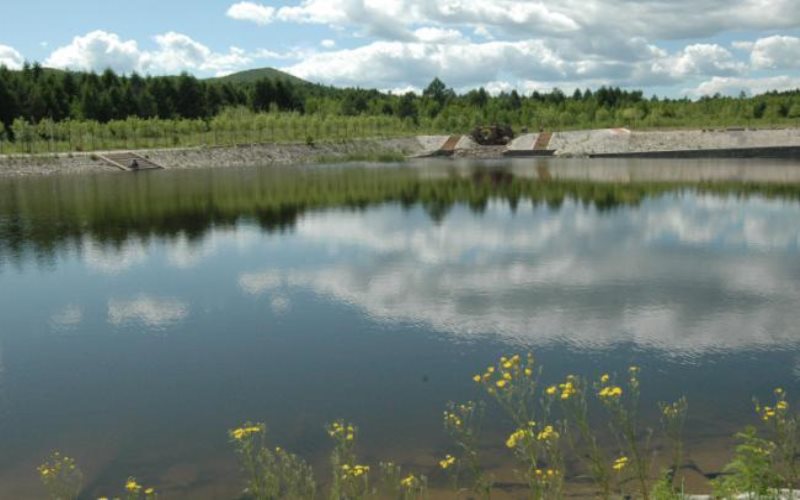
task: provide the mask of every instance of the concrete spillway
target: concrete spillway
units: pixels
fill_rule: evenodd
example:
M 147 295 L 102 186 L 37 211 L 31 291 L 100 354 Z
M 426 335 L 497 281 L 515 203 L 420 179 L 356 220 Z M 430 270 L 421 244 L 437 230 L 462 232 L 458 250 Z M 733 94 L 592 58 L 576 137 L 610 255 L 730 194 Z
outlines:
M 800 129 L 747 130 L 743 129 L 662 131 L 633 131 L 626 129 L 591 130 L 524 134 L 514 139 L 501 153 L 506 156 L 615 157 L 689 158 L 800 158 Z M 421 138 L 425 152 L 421 156 L 438 152 L 458 156 L 479 155 L 481 148 L 466 136 L 456 144 L 452 137 L 443 136 Z

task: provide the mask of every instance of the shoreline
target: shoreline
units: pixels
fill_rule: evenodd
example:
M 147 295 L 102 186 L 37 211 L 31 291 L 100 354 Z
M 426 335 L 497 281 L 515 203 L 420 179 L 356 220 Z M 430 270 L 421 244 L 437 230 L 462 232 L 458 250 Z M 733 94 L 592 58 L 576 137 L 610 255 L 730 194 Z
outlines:
M 344 161 L 367 161 L 372 158 L 385 160 L 439 157 L 486 159 L 549 157 L 560 158 L 656 158 L 673 159 L 704 158 L 708 159 L 757 158 L 800 159 L 800 128 L 766 129 L 735 129 L 636 131 L 626 129 L 606 129 L 522 134 L 505 146 L 480 146 L 467 135 L 426 135 L 381 139 L 364 139 L 316 144 L 292 143 L 272 143 L 134 150 L 129 150 L 168 169 L 225 168 L 261 165 L 286 165 Z M 99 158 L 110 151 L 29 155 L 0 155 L 0 177 L 13 177 L 118 172 L 125 172 Z

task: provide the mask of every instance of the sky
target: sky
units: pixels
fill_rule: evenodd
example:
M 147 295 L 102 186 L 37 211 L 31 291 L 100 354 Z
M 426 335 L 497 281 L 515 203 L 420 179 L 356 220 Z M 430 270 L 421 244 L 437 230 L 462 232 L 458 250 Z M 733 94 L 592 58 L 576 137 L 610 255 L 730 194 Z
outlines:
M 109 67 L 119 72 L 158 75 L 188 72 L 199 77 L 219 76 L 246 69 L 272 66 L 313 82 L 404 92 L 423 89 L 435 76 L 460 92 L 483 86 L 493 93 L 515 89 L 526 94 L 536 90 L 595 88 L 605 85 L 644 90 L 647 95 L 694 98 L 719 93 L 731 95 L 800 88 L 800 0 L 438 0 L 308 0 L 252 1 L 213 0 L 201 2 L 182 0 L 74 0 L 66 3 L 49 0 L 4 0 L 0 20 L 0 64 L 19 69 L 24 61 L 37 61 L 48 67 L 101 71 Z

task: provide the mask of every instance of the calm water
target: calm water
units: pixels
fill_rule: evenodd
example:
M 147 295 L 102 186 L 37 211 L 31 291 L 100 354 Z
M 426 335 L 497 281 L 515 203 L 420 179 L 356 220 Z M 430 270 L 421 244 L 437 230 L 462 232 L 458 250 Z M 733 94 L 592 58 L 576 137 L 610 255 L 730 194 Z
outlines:
M 329 448 L 322 425 L 342 416 L 362 426 L 362 454 L 371 462 L 392 459 L 424 469 L 448 451 L 440 419 L 445 402 L 480 397 L 469 378 L 503 353 L 535 351 L 548 382 L 572 373 L 591 375 L 642 365 L 646 406 L 687 394 L 690 401 L 690 446 L 700 467 L 712 472 L 729 443 L 726 436 L 753 419 L 751 396 L 766 398 L 774 386 L 800 391 L 800 165 L 759 162 L 520 162 L 432 163 L 400 167 L 262 168 L 0 181 L 0 498 L 41 498 L 34 468 L 52 448 L 76 456 L 87 476 L 87 495 L 116 494 L 129 474 L 157 487 L 169 498 L 234 498 L 241 486 L 225 431 L 247 419 L 267 421 L 273 442 L 298 452 L 322 468 Z M 491 419 L 490 440 L 509 431 L 505 421 Z M 489 461 L 499 468 L 505 463 L 499 455 Z

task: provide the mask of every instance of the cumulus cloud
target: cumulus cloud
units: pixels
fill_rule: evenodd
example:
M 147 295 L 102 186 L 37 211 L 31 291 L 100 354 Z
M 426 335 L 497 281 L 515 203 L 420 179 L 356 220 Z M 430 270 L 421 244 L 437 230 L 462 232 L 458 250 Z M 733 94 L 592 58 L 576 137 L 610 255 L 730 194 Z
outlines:
M 80 70 L 102 70 L 108 68 L 118 72 L 129 72 L 139 69 L 142 55 L 136 40 L 122 40 L 117 34 L 96 30 L 81 36 L 75 36 L 70 44 L 57 49 L 45 60 L 44 65 L 49 67 Z
M 405 0 L 299 0 L 269 11 L 269 21 L 319 24 L 372 37 L 358 47 L 340 51 L 309 55 L 309 59 L 284 68 L 301 77 L 332 84 L 372 86 L 383 88 L 421 88 L 436 75 L 458 89 L 490 84 L 494 88 L 529 89 L 534 81 L 537 88 L 608 85 L 635 86 L 672 86 L 679 82 L 715 77 L 736 77 L 757 69 L 799 68 L 795 37 L 776 36 L 758 41 L 736 41 L 728 49 L 717 43 L 703 43 L 703 39 L 727 32 L 790 29 L 800 26 L 800 11 L 793 0 L 729 0 L 675 0 L 667 3 L 659 0 L 564 0 L 558 3 L 535 0 L 499 0 L 488 2 Z M 685 46 L 666 51 L 658 46 L 676 40 L 686 40 Z M 743 60 L 741 51 L 752 52 L 750 61 Z M 686 16 L 691 11 L 703 11 L 703 16 Z M 490 50 L 498 50 L 499 58 L 491 58 Z M 250 8 L 267 7 L 249 3 Z
M 777 35 L 759 39 L 752 44 L 751 61 L 754 67 L 758 69 L 800 69 L 800 38 L 791 36 L 782 36 Z
M 736 59 L 730 51 L 716 44 L 693 44 L 672 55 L 638 38 L 619 43 L 615 49 L 602 43 L 542 40 L 494 41 L 470 42 L 458 30 L 424 29 L 415 30 L 416 42 L 378 41 L 355 48 L 314 54 L 284 70 L 308 80 L 347 85 L 369 85 L 385 89 L 407 86 L 422 89 L 433 76 L 438 76 L 458 90 L 483 86 L 496 90 L 523 90 L 594 86 L 620 82 L 629 86 L 672 83 L 694 77 L 738 75 L 747 70 L 747 65 Z
M 508 73 L 518 79 L 541 77 L 560 80 L 570 73 L 569 65 L 544 43 L 536 40 L 531 41 L 448 44 L 412 42 L 375 42 L 358 48 L 314 54 L 285 70 L 300 77 L 316 81 L 353 85 L 368 84 L 383 88 L 401 87 L 405 86 L 422 87 L 436 74 L 455 87 L 494 80 L 502 73 Z
M 0 44 L 0 66 L 4 66 L 10 69 L 20 69 L 24 62 L 23 56 L 16 50 L 12 47 Z
M 275 12 L 275 8 L 247 1 L 243 1 L 230 6 L 226 13 L 228 17 L 236 20 L 253 22 L 259 25 L 265 25 L 271 23 L 274 18 Z
M 331 39 L 323 39 L 320 43 L 321 46 L 327 49 L 330 49 L 335 47 L 336 45 L 336 41 Z
M 685 93 L 692 96 L 709 96 L 719 94 L 734 96 L 742 92 L 753 95 L 761 94 L 770 91 L 786 91 L 800 89 L 800 76 L 794 76 L 783 75 L 779 76 L 754 78 L 738 77 L 714 77 L 701 83 L 696 87 L 686 90 Z
M 746 64 L 736 60 L 731 52 L 717 44 L 694 44 L 686 47 L 675 55 L 662 58 L 654 63 L 654 73 L 659 74 L 665 74 L 676 79 L 681 79 L 688 76 L 707 75 L 717 75 L 721 76 L 741 73 L 747 69 Z
M 435 2 L 423 0 L 303 0 L 274 10 L 274 18 L 283 22 L 312 23 L 343 27 L 355 27 L 376 35 L 389 36 L 406 34 L 398 26 L 436 25 L 449 27 L 466 26 L 484 30 L 489 27 L 509 35 L 532 36 L 567 34 L 582 32 L 586 35 L 607 36 L 623 33 L 628 36 L 646 36 L 664 38 L 708 37 L 727 30 L 745 30 L 795 28 L 800 24 L 800 14 L 794 0 L 713 0 L 674 0 L 668 3 L 657 0 L 563 0 L 559 2 L 547 2 L 535 0 L 496 0 L 489 2 L 465 2 L 461 0 L 442 0 Z M 686 12 L 703 12 L 703 15 L 689 16 Z M 257 4 L 248 4 L 255 8 L 270 9 Z
M 153 50 L 142 50 L 136 40 L 123 40 L 118 34 L 97 30 L 82 36 L 75 37 L 70 44 L 56 49 L 44 62 L 45 66 L 57 68 L 100 71 L 109 68 L 122 73 L 139 72 L 157 74 L 171 74 L 183 71 L 203 72 L 215 74 L 225 74 L 245 67 L 260 59 L 264 59 L 277 54 L 261 51 L 247 52 L 239 47 L 232 47 L 225 53 L 215 52 L 205 45 L 184 34 L 173 32 L 164 33 L 152 37 L 157 47 Z

